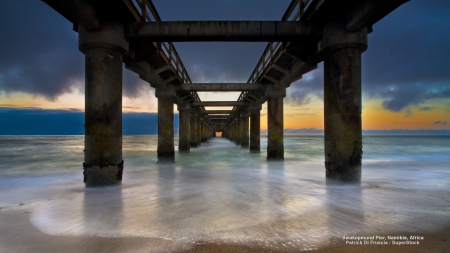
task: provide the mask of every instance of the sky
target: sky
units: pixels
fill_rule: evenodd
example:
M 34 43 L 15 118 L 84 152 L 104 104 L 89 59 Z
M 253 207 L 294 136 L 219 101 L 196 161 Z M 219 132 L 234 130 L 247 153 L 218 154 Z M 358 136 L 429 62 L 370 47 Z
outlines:
M 401 6 L 373 26 L 373 31 L 369 36 L 369 47 L 362 57 L 362 86 L 363 108 L 362 114 L 363 130 L 429 129 L 434 130 L 450 130 L 450 14 L 450 0 L 413 0 Z M 84 56 L 77 48 L 77 33 L 72 30 L 72 24 L 42 1 L 36 0 L 0 1 L 0 31 L 2 35 L 0 42 L 0 111 L 3 120 L 18 122 L 25 116 L 29 122 L 37 114 L 58 116 L 60 124 L 68 123 L 64 113 L 72 115 L 84 111 Z M 187 43 L 179 42 L 175 46 L 193 82 L 247 82 L 267 43 L 221 43 L 217 42 Z M 217 1 L 195 0 L 184 1 L 168 0 L 152 0 L 163 20 L 280 20 L 291 0 L 237 0 Z M 317 69 L 307 74 L 288 88 L 285 100 L 284 128 L 294 132 L 303 129 L 323 129 L 323 64 L 319 64 Z M 139 79 L 137 75 L 124 68 L 123 95 L 124 126 L 131 119 L 155 125 L 155 121 L 149 121 L 157 110 L 157 101 L 149 84 Z M 201 100 L 223 100 L 223 93 L 199 93 Z M 263 106 L 261 124 L 262 130 L 267 129 L 266 106 Z M 240 93 L 226 94 L 227 99 L 236 100 Z M 3 130 L 6 124 L 2 124 L 0 134 L 6 134 Z

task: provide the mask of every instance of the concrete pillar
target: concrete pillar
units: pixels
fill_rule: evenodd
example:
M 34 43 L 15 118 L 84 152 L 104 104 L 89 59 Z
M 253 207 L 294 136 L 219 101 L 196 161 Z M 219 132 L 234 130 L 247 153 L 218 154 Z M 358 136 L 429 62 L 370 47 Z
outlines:
M 245 112 L 241 114 L 241 147 L 244 148 L 248 148 L 249 146 L 249 116 L 250 116 L 249 112 Z
M 286 93 L 286 87 L 275 87 L 275 85 L 266 85 L 266 95 L 268 103 L 267 107 L 268 133 L 267 158 L 267 160 L 282 160 L 284 159 L 283 118 L 283 99 Z
M 158 143 L 157 152 L 158 162 L 174 161 L 174 144 L 173 121 L 173 98 L 169 97 L 159 97 L 158 100 Z
M 361 108 L 361 53 L 367 49 L 367 35 L 365 30 L 360 32 L 352 33 L 346 32 L 344 23 L 332 23 L 324 26 L 324 38 L 320 45 L 324 56 L 324 112 L 325 134 L 325 162 L 327 182 L 340 181 L 354 183 L 361 183 L 361 175 L 362 141 Z
M 206 142 L 207 141 L 206 137 L 206 133 L 207 129 L 206 128 L 207 126 L 204 118 L 202 121 L 202 125 L 201 140 L 202 142 Z
M 253 109 L 249 112 L 251 112 L 250 119 L 250 152 L 260 153 L 260 114 L 261 106 L 258 107 L 260 108 Z
M 79 48 L 85 55 L 85 148 L 83 168 L 84 181 L 86 186 L 91 186 L 112 185 L 121 183 L 123 171 L 122 144 L 122 67 L 123 55 L 128 54 L 128 43 L 125 39 L 123 26 L 119 24 L 102 24 L 102 29 L 95 31 L 86 31 L 79 25 Z
M 233 142 L 236 143 L 237 141 L 237 123 L 235 118 L 233 121 Z
M 202 130 L 203 120 L 201 116 L 200 115 L 197 119 L 197 146 L 201 146 L 202 138 Z
M 232 121 L 231 126 L 231 131 L 230 129 L 231 133 L 230 131 L 231 136 L 230 141 L 235 142 L 235 123 L 236 122 Z
M 172 84 L 167 84 L 165 89 L 161 88 L 155 88 L 155 94 L 158 99 L 158 143 L 157 152 L 158 162 L 172 162 L 175 160 L 174 141 L 173 119 L 174 117 L 173 111 L 174 107 L 174 98 L 176 97 L 175 86 Z
M 235 141 L 236 145 L 240 146 L 241 144 L 242 134 L 242 130 L 240 116 L 237 116 L 236 121 L 235 119 L 236 133 Z
M 179 117 L 179 152 L 190 152 L 190 131 L 191 133 L 190 124 L 190 119 L 191 109 L 189 104 L 185 104 L 183 105 L 178 105 Z
M 197 117 L 198 117 L 196 113 L 191 113 L 190 118 L 190 147 L 194 147 L 193 148 L 197 147 Z

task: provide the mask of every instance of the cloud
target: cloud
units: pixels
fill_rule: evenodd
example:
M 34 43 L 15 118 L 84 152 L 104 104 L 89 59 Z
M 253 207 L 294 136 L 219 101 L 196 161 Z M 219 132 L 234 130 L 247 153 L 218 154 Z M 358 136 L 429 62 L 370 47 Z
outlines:
M 299 80 L 291 84 L 291 85 L 287 90 L 287 95 L 286 102 L 297 105 L 304 105 L 308 104 L 315 99 L 319 99 L 323 100 L 323 63 L 319 63 L 318 68 L 306 74 Z
M 448 46 L 450 42 L 450 34 L 442 31 L 450 31 L 450 17 L 447 13 L 450 9 L 450 1 L 410 1 L 400 7 L 373 26 L 374 31 L 369 36 L 369 48 L 363 55 L 363 92 L 370 97 L 378 97 L 385 98 L 383 104 L 386 109 L 397 112 L 412 106 L 417 106 L 433 99 L 439 98 L 450 99 L 450 73 L 448 69 L 450 62 L 450 50 Z
M 84 79 L 83 68 L 83 55 L 78 51 L 76 34 L 72 30 L 72 25 L 52 9 L 40 1 L 1 1 L 0 6 L 0 15 L 2 19 L 0 30 L 3 35 L 0 44 L 2 56 L 0 60 L 0 90 L 7 92 L 23 92 L 43 96 L 53 101 L 59 95 L 78 88 L 79 82 L 73 80 Z
M 141 96 L 146 93 L 145 92 L 146 90 L 151 89 L 150 84 L 147 82 L 140 79 L 138 75 L 135 73 L 125 68 L 124 67 L 123 74 L 123 96 L 125 96 L 131 98 L 136 98 Z M 147 99 L 154 99 L 154 97 L 150 97 Z
M 450 31 L 450 1 L 409 1 L 374 25 L 374 32 L 369 35 L 369 47 L 362 57 L 363 94 L 369 98 L 383 98 L 383 105 L 387 110 L 402 111 L 415 106 L 422 110 L 432 110 L 420 105 L 436 98 L 450 99 L 450 73 L 447 69 L 450 64 L 450 34 L 445 31 Z M 0 1 L 0 31 L 3 35 L 0 44 L 2 56 L 0 60 L 0 90 L 7 93 L 20 92 L 43 96 L 53 101 L 60 95 L 73 90 L 84 90 L 84 56 L 78 49 L 76 32 L 72 31 L 72 24 L 42 1 L 22 0 L 21 1 Z M 267 43 L 174 43 L 193 82 L 247 82 Z M 290 0 L 207 1 L 201 0 L 181 1 L 153 0 L 154 4 L 163 20 L 279 20 L 289 4 Z M 303 105 L 323 96 L 323 68 L 321 63 L 318 69 L 306 75 L 289 87 L 286 102 Z M 124 70 L 123 88 L 125 96 L 132 98 L 140 96 L 148 84 L 139 79 L 136 74 Z
M 55 100 L 59 96 L 65 93 L 69 93 L 74 90 L 80 90 L 84 92 L 84 56 L 78 49 L 78 34 L 72 30 L 72 24 L 43 2 L 39 1 L 25 0 L 21 1 L 1 1 L 0 6 L 0 15 L 3 20 L 0 24 L 0 30 L 3 35 L 0 41 L 2 57 L 0 57 L 0 90 L 8 94 L 15 92 L 22 92 L 35 95 L 40 95 L 50 100 Z M 124 68 L 123 77 L 123 87 L 124 95 L 131 98 L 139 96 L 143 88 L 150 87 L 147 83 L 139 79 L 138 75 Z
M 447 121 L 436 121 L 432 123 L 435 125 L 444 125 L 442 126 L 447 125 Z
M 378 92 L 381 96 L 385 98 L 382 104 L 384 108 L 397 112 L 405 109 L 411 106 L 419 105 L 428 101 L 432 99 L 436 99 L 443 98 L 443 99 L 450 98 L 450 84 L 434 83 L 430 84 L 416 83 L 415 84 L 405 85 L 392 85 L 387 87 L 381 88 Z M 429 110 L 432 108 L 426 107 L 419 107 L 419 109 L 424 110 Z
M 208 82 L 247 82 L 267 43 L 233 43 L 219 42 L 209 43 L 201 42 L 193 43 L 175 43 L 176 48 L 190 77 L 193 82 L 199 82 L 203 83 Z

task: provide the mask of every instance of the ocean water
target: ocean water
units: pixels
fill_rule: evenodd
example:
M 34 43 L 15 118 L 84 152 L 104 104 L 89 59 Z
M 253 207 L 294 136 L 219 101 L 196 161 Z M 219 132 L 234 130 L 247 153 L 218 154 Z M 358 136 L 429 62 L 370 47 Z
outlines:
M 143 237 L 160 239 L 148 252 L 160 252 L 184 250 L 199 242 L 231 243 L 250 245 L 279 250 L 307 250 L 338 242 L 342 236 L 383 234 L 431 232 L 450 227 L 450 136 L 364 136 L 363 141 L 362 185 L 326 186 L 322 136 L 285 136 L 285 160 L 281 162 L 266 162 L 265 157 L 266 138 L 261 139 L 262 152 L 254 155 L 224 138 L 213 138 L 188 154 L 176 152 L 176 162 L 172 164 L 158 164 L 156 157 L 157 136 L 123 136 L 124 175 L 122 185 L 102 188 L 85 188 L 82 182 L 83 136 L 0 136 L 0 210 L 30 209 L 30 223 L 45 234 L 56 235 L 114 237 Z

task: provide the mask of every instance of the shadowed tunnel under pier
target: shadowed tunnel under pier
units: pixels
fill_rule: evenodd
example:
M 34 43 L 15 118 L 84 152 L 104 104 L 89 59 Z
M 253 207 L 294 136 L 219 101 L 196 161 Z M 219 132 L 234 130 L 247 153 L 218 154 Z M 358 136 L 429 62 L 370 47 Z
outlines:
M 305 74 L 316 68 L 319 62 L 324 62 L 325 167 L 327 182 L 341 181 L 349 183 L 360 183 L 362 147 L 361 128 L 361 55 L 367 48 L 367 33 L 373 32 L 371 26 L 408 0 L 352 1 L 292 0 L 280 21 L 187 21 L 163 22 L 151 0 L 142 0 L 139 5 L 130 0 L 111 0 L 108 8 L 103 8 L 97 1 L 89 0 L 80 1 L 74 0 L 65 1 L 43 0 L 50 6 L 74 24 L 79 36 L 79 48 L 86 56 L 86 113 L 84 178 L 87 186 L 117 184 L 121 182 L 123 169 L 121 111 L 122 62 L 133 72 L 155 89 L 155 95 L 158 99 L 158 139 L 157 154 L 159 162 L 175 162 L 173 123 L 173 107 L 177 103 L 180 117 L 179 152 L 188 152 L 219 133 L 250 152 L 260 152 L 260 106 L 267 102 L 268 128 L 267 160 L 284 160 L 283 106 L 286 89 Z M 192 82 L 172 42 L 175 41 L 266 41 L 268 44 L 247 83 L 228 83 L 206 84 Z M 197 93 L 205 91 L 223 92 L 242 91 L 237 101 L 201 101 Z M 232 110 L 207 111 L 210 106 L 233 106 Z

